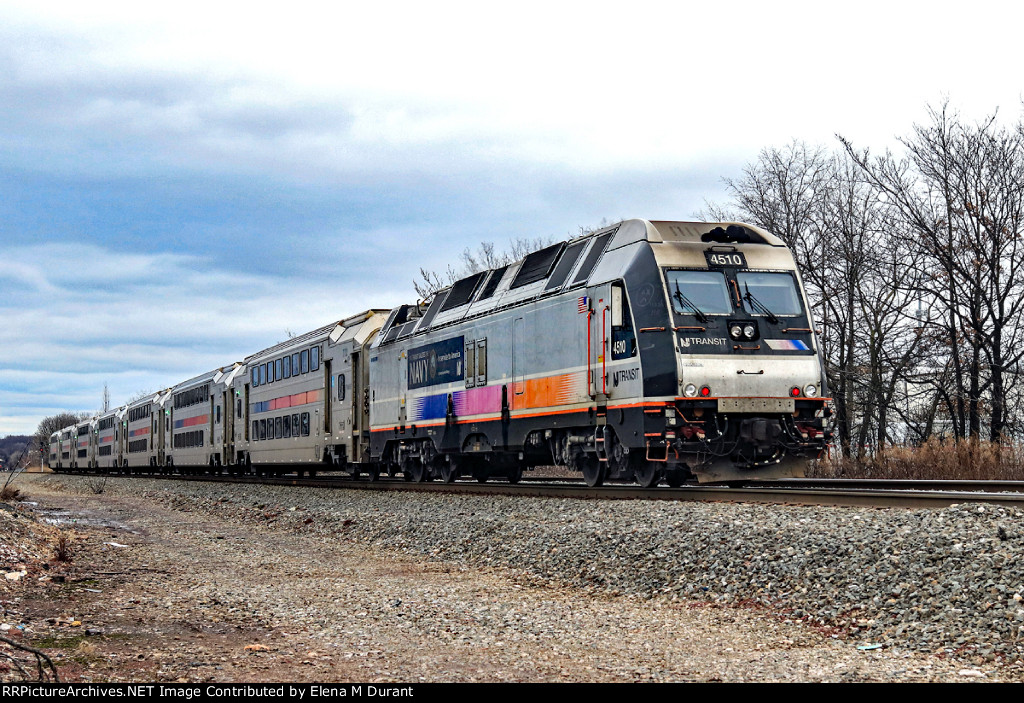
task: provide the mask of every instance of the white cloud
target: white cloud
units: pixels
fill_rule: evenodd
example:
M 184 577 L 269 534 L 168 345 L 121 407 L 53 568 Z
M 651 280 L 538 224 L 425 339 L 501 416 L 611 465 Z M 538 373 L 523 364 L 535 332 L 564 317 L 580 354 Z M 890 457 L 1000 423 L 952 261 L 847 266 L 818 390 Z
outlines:
M 19 406 L 29 416 L 40 408 L 90 410 L 97 407 L 103 382 L 110 382 L 113 402 L 118 405 L 141 388 L 156 389 L 170 386 L 204 371 L 231 363 L 285 339 L 288 331 L 302 333 L 368 308 L 398 304 L 409 284 L 404 280 L 396 286 L 384 281 L 370 289 L 360 280 L 340 275 L 315 279 L 233 273 L 217 270 L 198 257 L 188 255 L 119 253 L 100 246 L 70 242 L 59 245 L 68 265 L 49 268 L 45 293 L 11 287 L 18 282 L 5 273 L 31 267 L 54 249 L 52 245 L 9 247 L 4 252 L 5 267 L 0 270 L 0 286 L 11 292 L 0 305 L 0 316 L 4 321 L 4 344 L 0 346 L 0 413 Z M 0 424 L 0 436 L 16 430 Z

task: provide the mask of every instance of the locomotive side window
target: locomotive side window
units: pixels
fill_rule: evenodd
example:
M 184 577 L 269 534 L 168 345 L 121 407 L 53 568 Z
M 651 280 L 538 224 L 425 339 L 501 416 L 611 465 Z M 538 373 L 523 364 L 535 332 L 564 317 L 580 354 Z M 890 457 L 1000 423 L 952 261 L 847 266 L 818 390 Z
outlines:
M 733 309 L 725 277 L 721 272 L 701 270 L 673 270 L 666 272 L 668 291 L 675 312 L 679 314 L 731 314 Z
M 737 281 L 745 309 L 749 314 L 756 315 L 765 314 L 764 307 L 776 315 L 798 315 L 802 313 L 802 308 L 792 275 L 788 273 L 771 273 L 742 271 L 737 273 Z
M 467 388 L 475 386 L 476 376 L 475 372 L 476 364 L 476 346 L 474 340 L 467 340 L 465 344 L 465 384 Z
M 487 377 L 487 354 L 486 339 L 476 340 L 476 382 L 477 386 L 481 386 L 486 385 Z
M 611 287 L 612 335 L 612 356 L 613 360 L 628 358 L 635 356 L 637 346 L 627 298 L 622 285 L 616 284 Z

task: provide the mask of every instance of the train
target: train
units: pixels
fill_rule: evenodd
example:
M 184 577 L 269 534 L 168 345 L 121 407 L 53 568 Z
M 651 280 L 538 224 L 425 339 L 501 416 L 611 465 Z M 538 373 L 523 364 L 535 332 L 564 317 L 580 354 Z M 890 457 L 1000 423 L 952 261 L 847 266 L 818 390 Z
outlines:
M 793 254 L 781 239 L 752 224 L 629 220 L 542 248 L 509 265 L 470 274 L 423 300 L 389 309 L 368 309 L 54 433 L 50 439 L 49 466 L 58 472 L 303 474 L 332 471 L 371 481 L 387 474 L 414 481 L 503 478 L 514 483 L 538 466 L 562 466 L 593 487 L 612 481 L 640 484 L 729 483 L 803 476 L 808 463 L 823 455 L 831 436 L 831 413 L 818 336 Z

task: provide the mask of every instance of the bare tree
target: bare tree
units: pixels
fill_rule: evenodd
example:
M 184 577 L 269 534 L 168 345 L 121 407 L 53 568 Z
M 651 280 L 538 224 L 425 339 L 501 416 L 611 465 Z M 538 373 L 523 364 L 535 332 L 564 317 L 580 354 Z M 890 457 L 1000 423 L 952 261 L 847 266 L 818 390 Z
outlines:
M 69 411 L 65 411 L 56 415 L 47 417 L 40 421 L 36 432 L 33 439 L 34 446 L 41 452 L 42 456 L 49 456 L 49 444 L 51 435 L 67 427 L 77 424 L 82 418 L 80 414 L 73 413 Z
M 1018 368 L 1024 353 L 1024 240 L 1024 125 L 1019 121 L 1013 129 L 999 125 L 995 114 L 978 123 L 969 125 L 946 105 L 929 110 L 930 124 L 916 125 L 911 136 L 901 140 L 907 155 L 899 159 L 889 151 L 873 159 L 867 151 L 858 152 L 847 139 L 842 141 L 847 153 L 900 216 L 906 246 L 921 252 L 919 293 L 935 311 L 927 322 L 946 351 L 942 373 L 933 373 L 930 382 L 947 412 L 955 437 L 980 437 L 986 424 L 989 439 L 999 440 L 1014 421 L 1007 417 L 1007 402 L 1020 393 Z

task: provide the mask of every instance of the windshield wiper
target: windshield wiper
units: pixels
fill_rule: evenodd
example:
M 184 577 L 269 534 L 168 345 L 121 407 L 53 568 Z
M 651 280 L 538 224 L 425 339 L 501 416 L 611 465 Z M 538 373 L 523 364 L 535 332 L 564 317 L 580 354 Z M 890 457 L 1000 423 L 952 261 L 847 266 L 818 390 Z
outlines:
M 743 297 L 762 313 L 766 315 L 770 323 L 775 324 L 779 324 L 779 318 L 768 308 L 750 292 L 748 283 L 744 283 L 744 285 L 746 292 Z
M 675 292 L 674 297 L 679 301 L 681 305 L 691 308 L 694 312 L 697 319 L 701 322 L 706 324 L 708 321 L 707 315 L 700 310 L 694 303 L 681 293 L 678 283 L 677 281 L 675 284 Z

